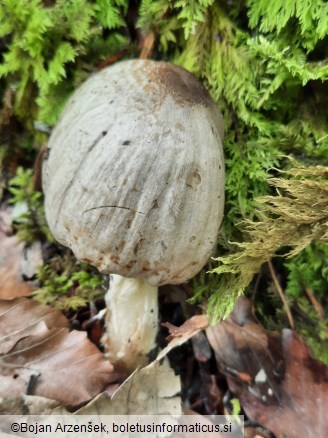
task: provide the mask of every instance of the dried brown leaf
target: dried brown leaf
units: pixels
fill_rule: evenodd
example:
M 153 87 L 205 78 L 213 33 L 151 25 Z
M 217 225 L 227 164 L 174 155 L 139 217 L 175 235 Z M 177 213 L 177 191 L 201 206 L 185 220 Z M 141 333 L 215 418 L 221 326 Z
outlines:
M 75 413 L 88 416 L 89 414 L 110 415 L 177 415 L 181 414 L 181 402 L 178 394 L 181 388 L 179 378 L 170 367 L 166 359 L 163 363 L 155 361 L 146 367 L 141 369 L 137 369 L 134 373 L 129 376 L 111 397 L 105 392 L 99 395 L 87 405 Z
M 166 356 L 172 349 L 183 344 L 196 334 L 208 327 L 209 323 L 205 315 L 196 315 L 186 321 L 181 327 L 177 327 L 169 323 L 162 323 L 161 325 L 169 329 L 170 334 L 167 339 L 171 342 L 158 354 L 157 360 L 159 360 Z
M 27 393 L 58 401 L 61 405 L 76 406 L 86 402 L 102 391 L 112 382 L 117 380 L 118 376 L 109 362 L 105 360 L 103 354 L 88 340 L 85 332 L 69 331 L 67 327 L 68 322 L 64 316 L 49 307 L 36 302 L 22 299 L 18 299 L 11 301 L 0 301 L 0 336 L 1 344 L 0 367 L 0 398 L 21 397 Z
M 25 298 L 17 298 L 13 300 L 0 300 L 0 356 L 8 353 L 15 345 L 18 341 L 31 336 L 46 332 L 53 327 L 68 327 L 69 323 L 65 316 L 61 313 L 48 306 L 42 304 Z
M 252 315 L 232 316 L 214 326 L 207 329 L 207 335 L 212 346 L 215 351 L 218 363 L 222 371 L 226 376 L 229 387 L 240 400 L 242 406 L 249 418 L 270 430 L 279 438 L 286 437 L 291 438 L 295 437 L 328 436 L 328 420 L 326 414 L 328 407 L 328 369 L 325 365 L 311 357 L 307 346 L 293 330 L 284 329 L 281 339 L 276 335 L 266 331 L 254 321 Z
M 32 294 L 32 289 L 30 284 L 22 281 L 21 270 L 21 262 L 23 255 L 24 247 L 24 243 L 19 241 L 16 236 L 12 236 L 8 235 L 11 229 L 10 222 L 11 224 L 11 213 L 9 208 L 2 208 L 0 211 L 0 298 L 7 299 L 23 296 L 28 296 Z
M 0 253 L 3 256 L 0 256 L 0 298 L 9 299 L 21 296 L 28 296 L 32 294 L 32 289 L 30 284 L 22 281 L 20 273 L 20 263 L 24 247 L 24 244 L 17 239 L 16 236 L 6 237 L 0 231 Z
M 169 329 L 170 335 L 167 339 L 170 341 L 176 337 L 181 337 L 190 339 L 193 335 L 204 329 L 208 327 L 209 323 L 205 315 L 196 315 L 185 321 L 179 328 L 169 323 L 162 323 L 161 325 Z

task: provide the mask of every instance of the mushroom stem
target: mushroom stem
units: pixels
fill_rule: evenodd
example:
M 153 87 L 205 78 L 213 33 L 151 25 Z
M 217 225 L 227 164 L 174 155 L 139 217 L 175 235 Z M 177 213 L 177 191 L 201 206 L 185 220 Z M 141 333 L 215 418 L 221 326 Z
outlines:
M 148 354 L 155 346 L 155 340 L 157 332 L 158 316 L 157 287 L 146 283 L 143 279 L 125 278 L 115 274 L 110 276 L 110 285 L 105 298 L 107 309 L 105 333 L 102 340 L 106 351 L 106 355 L 117 370 L 130 373 L 140 366 L 145 366 L 148 362 Z

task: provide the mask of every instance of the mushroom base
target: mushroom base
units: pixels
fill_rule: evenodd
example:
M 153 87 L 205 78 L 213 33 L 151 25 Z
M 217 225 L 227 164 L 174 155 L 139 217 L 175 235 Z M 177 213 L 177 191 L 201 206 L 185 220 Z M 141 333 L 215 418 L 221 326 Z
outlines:
M 110 276 L 110 285 L 105 298 L 107 308 L 105 334 L 101 340 L 105 348 L 106 356 L 118 371 L 130 373 L 140 366 L 145 366 L 148 362 L 148 354 L 155 346 L 155 342 L 158 326 L 158 312 L 157 287 L 150 285 L 141 279 L 125 278 L 115 274 Z

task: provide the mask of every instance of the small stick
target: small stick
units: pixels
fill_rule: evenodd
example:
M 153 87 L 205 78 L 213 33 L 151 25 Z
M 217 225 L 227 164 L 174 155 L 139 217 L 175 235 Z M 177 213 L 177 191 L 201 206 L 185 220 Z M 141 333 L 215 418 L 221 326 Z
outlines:
M 325 313 L 323 308 L 322 306 L 315 296 L 314 291 L 310 288 L 305 288 L 305 291 L 313 307 L 317 314 L 320 321 L 323 321 L 325 317 Z
M 108 57 L 100 63 L 98 64 L 97 69 L 98 70 L 100 70 L 119 61 L 120 60 L 126 55 L 126 49 L 123 49 Z
M 270 274 L 274 282 L 275 286 L 282 301 L 284 305 L 287 315 L 289 322 L 291 328 L 294 329 L 294 322 L 290 309 L 283 291 L 278 280 L 274 270 L 273 265 L 271 260 L 270 260 L 266 263 L 268 263 Z
M 155 35 L 152 31 L 148 34 L 141 34 L 139 45 L 139 46 L 141 50 L 139 57 L 141 59 L 147 59 L 151 58 L 153 51 L 155 40 Z

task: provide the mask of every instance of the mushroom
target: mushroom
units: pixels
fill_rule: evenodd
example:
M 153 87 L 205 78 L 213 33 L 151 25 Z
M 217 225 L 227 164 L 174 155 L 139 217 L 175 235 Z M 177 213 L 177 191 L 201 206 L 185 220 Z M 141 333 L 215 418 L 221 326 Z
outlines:
M 170 63 L 147 60 L 130 60 L 121 62 L 95 73 L 73 94 L 49 140 L 47 157 L 43 164 L 43 184 L 46 216 L 50 228 L 57 241 L 71 249 L 79 260 L 95 265 L 102 273 L 111 274 L 110 286 L 106 296 L 107 307 L 105 343 L 108 357 L 117 368 L 129 372 L 146 363 L 148 353 L 155 345 L 158 315 L 157 304 L 157 289 L 159 285 L 183 283 L 199 272 L 211 255 L 216 244 L 218 231 L 223 215 L 224 197 L 223 128 L 222 115 L 202 84 L 187 71 Z

